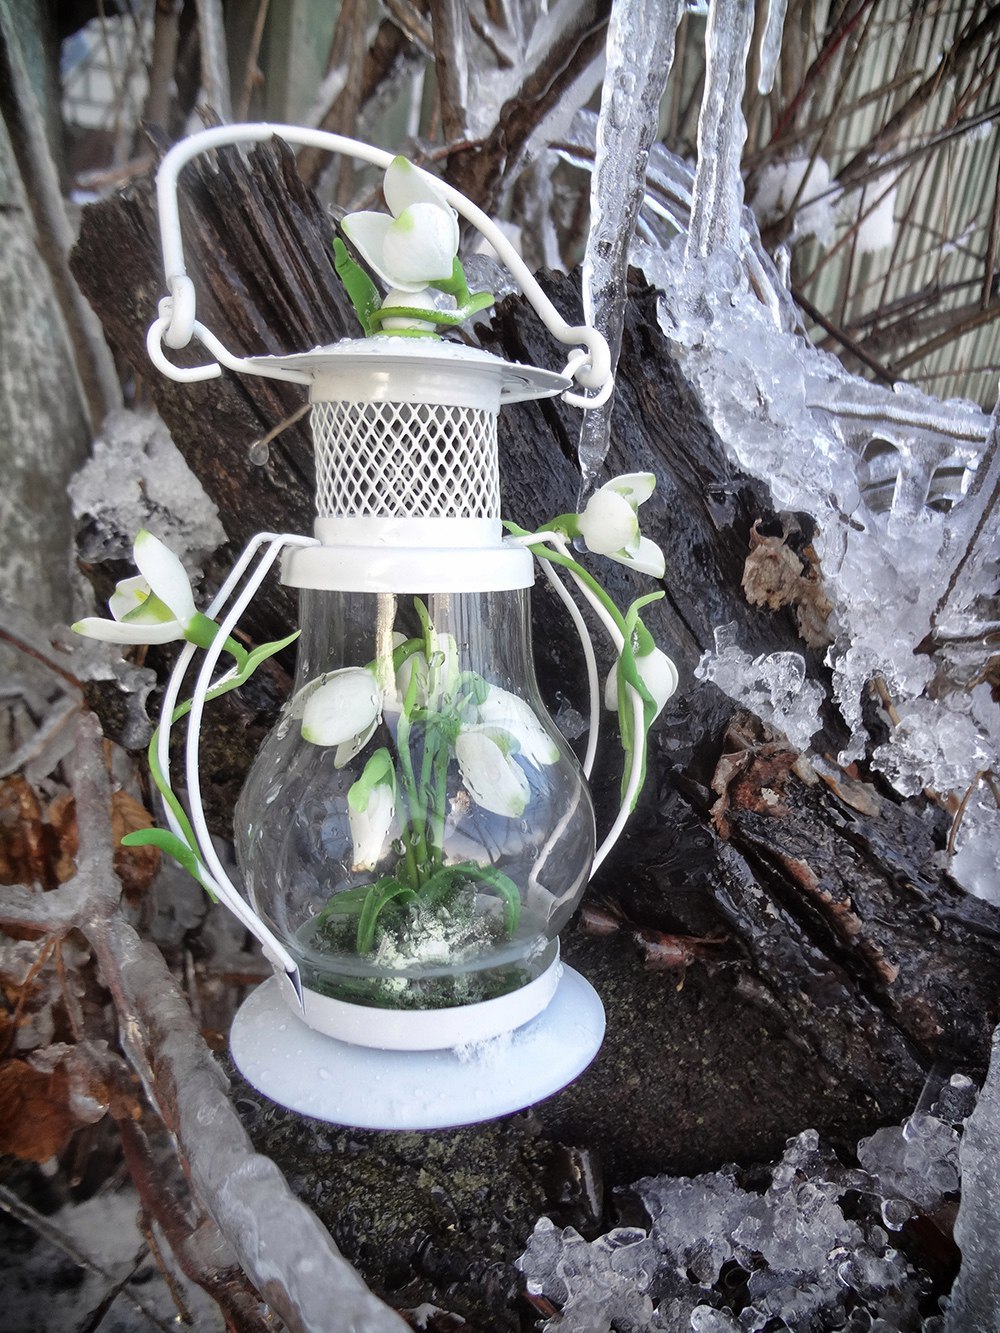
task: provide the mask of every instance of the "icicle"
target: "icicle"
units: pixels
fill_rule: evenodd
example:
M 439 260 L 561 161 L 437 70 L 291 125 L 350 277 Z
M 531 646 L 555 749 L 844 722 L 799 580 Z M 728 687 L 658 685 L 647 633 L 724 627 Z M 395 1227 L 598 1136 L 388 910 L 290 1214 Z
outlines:
M 691 224 L 686 251 L 687 265 L 722 248 L 738 252 L 743 192 L 740 159 L 747 132 L 741 106 L 746 80 L 746 66 L 753 26 L 754 6 L 743 0 L 717 0 L 710 6 L 706 35 L 706 65 L 705 86 L 698 127 L 698 156 Z
M 676 31 L 683 9 L 682 0 L 663 0 L 655 5 L 643 0 L 614 0 L 607 38 L 607 68 L 598 122 L 592 180 L 590 229 L 583 268 L 585 317 L 609 339 L 613 369 L 619 356 L 624 317 L 628 247 L 645 191 L 645 172 L 649 149 L 657 132 L 659 106 L 673 60 Z M 595 478 L 609 448 L 610 404 L 584 414 L 579 445 L 583 495 Z
M 783 30 L 788 0 L 768 0 L 766 19 L 761 44 L 760 61 L 757 88 L 761 95 L 769 94 L 773 88 L 781 47 Z
M 940 633 L 965 634 L 982 632 L 971 609 L 977 597 L 989 584 L 989 567 L 996 562 L 1000 521 L 1000 398 L 991 418 L 989 434 L 965 498 L 949 514 L 947 542 L 942 553 L 942 583 L 947 573 L 947 582 L 931 621 Z

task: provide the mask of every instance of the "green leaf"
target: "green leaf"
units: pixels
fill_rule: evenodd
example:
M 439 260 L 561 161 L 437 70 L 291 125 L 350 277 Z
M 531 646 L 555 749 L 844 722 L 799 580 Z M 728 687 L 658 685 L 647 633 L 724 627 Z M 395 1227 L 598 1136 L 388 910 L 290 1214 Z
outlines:
M 194 850 L 182 839 L 169 830 L 154 827 L 129 832 L 121 840 L 121 845 L 126 847 L 153 846 L 178 861 L 185 870 L 195 879 L 202 883 L 203 865 Z
M 313 924 L 317 927 L 331 917 L 356 915 L 361 913 L 370 890 L 370 885 L 365 884 L 355 888 L 337 893 L 332 896 L 317 915 Z
M 520 892 L 514 882 L 505 874 L 494 867 L 478 865 L 474 863 L 466 863 L 461 865 L 446 867 L 444 872 L 460 880 L 483 883 L 494 889 L 503 900 L 504 926 L 508 935 L 513 935 L 517 927 L 521 910 Z
M 282 639 L 260 645 L 249 653 L 245 663 L 240 670 L 237 684 L 243 684 L 263 662 L 289 646 L 297 640 L 301 631 L 296 631 Z
M 341 236 L 335 236 L 333 243 L 335 268 L 353 305 L 364 333 L 368 336 L 374 331 L 372 317 L 379 307 L 381 298 L 377 288 L 368 274 L 356 261 L 352 259 Z
M 417 902 L 417 894 L 391 876 L 385 876 L 369 888 L 359 920 L 356 941 L 356 947 L 359 954 L 369 953 L 373 947 L 376 927 L 378 918 L 389 903 L 398 898 L 403 900 L 401 905 Z

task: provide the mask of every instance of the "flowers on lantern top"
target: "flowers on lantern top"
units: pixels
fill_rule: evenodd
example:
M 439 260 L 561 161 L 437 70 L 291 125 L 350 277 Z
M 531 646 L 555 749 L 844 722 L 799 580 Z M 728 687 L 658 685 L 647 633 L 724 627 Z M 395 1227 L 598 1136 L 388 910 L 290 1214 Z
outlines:
M 186 639 L 205 647 L 212 642 L 217 631 L 215 623 L 196 611 L 189 579 L 179 558 L 161 541 L 148 531 L 142 529 L 136 536 L 133 548 L 134 559 L 140 575 L 119 581 L 108 603 L 112 618 L 87 617 L 72 625 L 74 631 L 87 637 L 123 644 L 159 644 Z
M 433 183 L 404 157 L 396 156 L 386 171 L 382 190 L 392 216 L 370 211 L 347 214 L 341 225 L 345 235 L 371 269 L 392 289 L 390 296 L 421 292 L 432 283 L 451 280 L 459 243 L 459 228 L 456 214 Z
M 628 565 L 640 572 L 662 579 L 665 571 L 665 561 L 661 550 L 653 541 L 641 535 L 637 512 L 638 506 L 650 497 L 655 485 L 655 477 L 648 472 L 622 475 L 606 483 L 590 497 L 585 508 L 578 518 L 576 535 L 581 535 L 589 550 Z
M 366 334 L 381 332 L 405 336 L 435 336 L 436 325 L 455 326 L 494 303 L 491 292 L 470 293 L 458 253 L 460 235 L 457 215 L 433 180 L 403 157 L 395 157 L 385 172 L 383 191 L 390 215 L 368 210 L 347 214 L 340 230 L 367 268 L 385 284 L 389 291 L 381 297 L 369 275 L 352 258 L 339 235 L 334 242 L 335 264 Z M 427 289 L 432 288 L 453 298 L 454 309 L 443 309 Z

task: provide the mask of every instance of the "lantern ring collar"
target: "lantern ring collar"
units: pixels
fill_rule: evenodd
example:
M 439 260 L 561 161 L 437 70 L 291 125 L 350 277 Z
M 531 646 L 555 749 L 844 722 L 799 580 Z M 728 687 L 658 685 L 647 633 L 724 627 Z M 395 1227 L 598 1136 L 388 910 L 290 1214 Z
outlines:
M 186 270 L 177 191 L 178 173 L 195 157 L 214 148 L 249 143 L 265 143 L 277 136 L 290 143 L 356 158 L 384 169 L 392 162 L 394 154 L 348 137 L 317 129 L 261 122 L 211 128 L 183 139 L 165 155 L 157 172 L 156 185 L 164 269 L 169 296 L 160 301 L 159 314 L 147 333 L 147 348 L 158 370 L 181 383 L 218 377 L 221 366 L 260 375 L 269 373 L 260 366 L 261 358 L 246 359 L 233 355 L 196 317 L 196 290 Z M 586 409 L 605 403 L 613 386 L 610 351 L 603 335 L 590 325 L 570 325 L 561 317 L 516 249 L 489 216 L 453 187 L 416 167 L 457 212 L 480 231 L 509 271 L 550 333 L 562 344 L 577 348 L 567 364 L 565 373 L 596 397 L 567 394 L 567 401 Z M 177 351 L 185 347 L 196 336 L 216 359 L 214 364 L 188 368 L 175 367 L 163 353 L 161 343 Z M 300 373 L 279 372 L 276 366 L 270 376 L 298 382 L 309 382 Z

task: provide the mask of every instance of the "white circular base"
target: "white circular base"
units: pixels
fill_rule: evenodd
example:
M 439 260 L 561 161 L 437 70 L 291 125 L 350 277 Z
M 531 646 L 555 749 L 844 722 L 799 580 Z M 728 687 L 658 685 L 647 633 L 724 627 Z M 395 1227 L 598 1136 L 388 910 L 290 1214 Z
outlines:
M 387 1130 L 425 1130 L 469 1124 L 516 1112 L 558 1091 L 579 1075 L 595 1057 L 604 1035 L 605 1021 L 602 1003 L 588 981 L 565 965 L 550 1005 L 522 1027 L 498 1037 L 449 1050 L 419 1051 L 380 1050 L 350 1044 L 314 1031 L 291 1012 L 281 996 L 276 977 L 265 982 L 240 1006 L 229 1038 L 234 1061 L 246 1080 L 271 1100 L 301 1114 L 356 1128 Z
M 524 986 L 489 1000 L 441 1009 L 383 1009 L 341 1001 L 305 987 L 302 992 L 302 1008 L 286 972 L 275 972 L 285 1006 L 309 1027 L 329 1037 L 362 1046 L 391 1050 L 424 1051 L 454 1048 L 506 1034 L 526 1024 L 550 1003 L 562 972 L 557 946 L 553 960 L 542 974 Z

